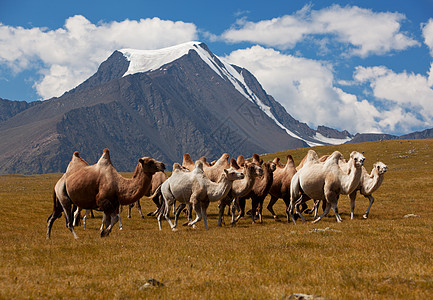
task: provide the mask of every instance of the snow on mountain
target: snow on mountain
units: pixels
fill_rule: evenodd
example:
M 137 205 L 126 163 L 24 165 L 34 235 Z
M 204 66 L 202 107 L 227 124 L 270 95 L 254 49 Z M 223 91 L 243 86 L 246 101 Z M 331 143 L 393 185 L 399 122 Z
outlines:
M 191 50 L 196 51 L 203 61 L 207 63 L 212 70 L 225 80 L 229 80 L 236 89 L 245 97 L 250 101 L 254 103 L 280 127 L 286 131 L 291 136 L 304 141 L 310 146 L 314 146 L 326 144 L 343 144 L 351 138 L 343 139 L 328 138 L 318 133 L 308 139 L 304 138 L 282 125 L 275 115 L 273 115 L 270 107 L 264 104 L 262 100 L 254 94 L 245 82 L 242 72 L 239 73 L 233 66 L 225 61 L 221 58 L 216 56 L 203 47 L 201 42 L 192 41 L 174 46 L 156 50 L 147 50 L 125 49 L 119 50 L 126 58 L 130 63 L 128 69 L 123 75 L 123 77 L 137 73 L 142 73 L 156 70 L 169 63 L 187 54 Z

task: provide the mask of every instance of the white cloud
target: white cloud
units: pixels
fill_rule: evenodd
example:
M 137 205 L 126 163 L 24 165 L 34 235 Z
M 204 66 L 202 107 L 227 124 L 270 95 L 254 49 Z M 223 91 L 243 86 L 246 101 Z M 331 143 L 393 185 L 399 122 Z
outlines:
M 334 5 L 320 10 L 311 10 L 308 5 L 294 14 L 257 22 L 249 22 L 244 19 L 232 28 L 224 32 L 221 37 L 228 42 L 238 42 L 247 41 L 281 49 L 294 48 L 296 44 L 302 41 L 308 36 L 329 35 L 341 43 L 350 45 L 350 54 L 365 57 L 372 54 L 384 54 L 394 50 L 402 50 L 420 44 L 400 31 L 400 24 L 405 18 L 403 14 L 387 12 L 378 13 L 371 10 L 357 7 L 342 7 Z
M 259 80 L 267 92 L 280 102 L 293 117 L 312 126 L 325 125 L 335 128 L 346 129 L 353 133 L 360 132 L 377 132 L 382 131 L 376 120 L 381 116 L 380 112 L 366 100 L 359 101 L 356 96 L 349 94 L 338 88 L 334 87 L 334 78 L 331 68 L 325 64 L 318 61 L 283 54 L 272 49 L 266 49 L 260 46 L 254 46 L 247 49 L 235 51 L 225 58 L 230 62 L 244 67 L 252 72 Z
M 73 88 L 93 74 L 101 62 L 109 56 L 114 50 L 122 48 L 155 49 L 169 46 L 197 39 L 197 27 L 191 23 L 177 22 L 162 20 L 158 18 L 134 20 L 125 20 L 121 22 L 114 22 L 93 24 L 83 16 L 77 15 L 67 19 L 63 28 L 52 30 L 37 27 L 29 29 L 7 26 L 0 23 L 0 64 L 5 64 L 16 73 L 28 68 L 36 68 L 42 76 L 41 80 L 34 85 L 39 95 L 44 99 L 60 95 L 64 92 Z
M 391 131 L 399 128 L 403 131 L 407 131 L 414 127 L 418 126 L 433 127 L 433 94 L 431 74 L 432 74 L 433 64 L 432 64 L 429 76 L 424 76 L 420 74 L 408 73 L 407 72 L 397 73 L 383 66 L 371 67 L 357 67 L 353 78 L 360 83 L 368 83 L 374 97 L 378 100 L 383 102 L 383 105 L 388 107 L 390 111 L 394 112 L 394 115 L 387 115 L 383 116 L 381 125 L 384 129 L 384 123 Z
M 433 58 L 433 19 L 429 19 L 427 23 L 426 24 L 422 24 L 422 32 L 424 39 L 424 43 L 429 47 L 430 51 L 430 54 Z

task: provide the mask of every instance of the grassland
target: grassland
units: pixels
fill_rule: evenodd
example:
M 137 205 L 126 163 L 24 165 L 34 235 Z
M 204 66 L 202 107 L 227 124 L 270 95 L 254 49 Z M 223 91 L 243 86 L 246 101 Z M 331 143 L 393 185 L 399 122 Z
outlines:
M 133 298 L 190 299 L 284 299 L 295 293 L 315 294 L 330 299 L 429 299 L 433 294 L 433 171 L 433 140 L 404 140 L 320 147 L 314 148 L 320 156 L 338 149 L 347 157 L 352 150 L 362 151 L 367 159 L 366 166 L 370 172 L 373 163 L 381 159 L 389 167 L 382 187 L 374 195 L 376 199 L 368 220 L 361 219 L 369 201 L 358 196 L 354 221 L 349 218 L 349 200 L 347 196 L 340 197 L 339 207 L 344 221 L 338 225 L 332 213 L 318 224 L 300 223 L 296 225 L 274 221 L 266 211 L 263 224 L 252 224 L 249 218 L 240 221 L 236 227 L 217 228 L 216 203 L 210 206 L 209 230 L 205 231 L 201 222 L 196 230 L 183 227 L 177 232 L 171 232 L 168 225 L 164 220 L 162 232 L 158 231 L 156 219 L 149 217 L 141 220 L 135 209 L 131 219 L 126 219 L 126 211 L 122 212 L 123 232 L 116 227 L 108 238 L 99 238 L 100 213 L 88 221 L 87 229 L 77 228 L 80 239 L 74 240 L 71 233 L 66 229 L 63 217 L 54 223 L 51 241 L 45 239 L 46 220 L 52 209 L 52 188 L 61 174 L 25 176 L 14 175 L 0 176 L 0 203 L 1 219 L 0 242 L 0 299 L 45 298 L 88 298 L 122 299 Z M 297 163 L 306 153 L 306 148 L 264 156 L 266 160 L 278 156 L 285 159 L 287 153 L 291 153 Z M 163 283 L 164 287 L 141 288 L 150 277 Z M 284 205 L 280 199 L 274 209 L 284 220 Z M 152 211 L 154 207 L 150 200 L 142 199 L 144 212 Z M 405 218 L 408 213 L 418 216 Z

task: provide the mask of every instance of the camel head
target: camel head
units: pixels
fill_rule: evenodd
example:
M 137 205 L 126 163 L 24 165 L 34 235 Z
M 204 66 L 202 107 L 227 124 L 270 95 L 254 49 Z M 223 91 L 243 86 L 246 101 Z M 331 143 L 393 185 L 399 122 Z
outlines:
M 235 170 L 231 167 L 228 169 L 224 169 L 224 172 L 228 180 L 232 181 L 237 180 L 243 179 L 245 176 L 244 174 Z
M 374 169 L 376 169 L 379 175 L 383 175 L 387 170 L 387 165 L 386 165 L 383 163 L 379 161 L 380 162 L 376 162 L 373 166 Z
M 356 167 L 359 168 L 363 166 L 365 159 L 365 158 L 361 153 L 354 151 L 350 154 L 350 158 L 354 161 Z
M 244 173 L 247 174 L 247 171 L 250 176 L 259 177 L 263 175 L 263 169 L 259 166 L 253 163 L 249 162 L 245 162 L 244 167 Z
M 148 173 L 155 173 L 161 171 L 162 173 L 165 169 L 165 164 L 150 157 L 143 157 L 139 159 L 139 165 L 140 163 L 143 171 L 143 172 Z

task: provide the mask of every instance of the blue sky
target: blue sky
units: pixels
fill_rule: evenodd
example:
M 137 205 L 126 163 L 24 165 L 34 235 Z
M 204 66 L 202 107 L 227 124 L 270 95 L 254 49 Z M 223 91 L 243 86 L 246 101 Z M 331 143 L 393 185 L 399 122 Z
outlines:
M 29 101 L 46 99 L 61 95 L 93 74 L 97 68 L 114 50 L 123 48 L 156 49 L 194 40 L 205 42 L 215 54 L 231 63 L 247 68 L 259 79 L 266 91 L 282 104 L 291 115 L 314 128 L 323 125 L 352 132 L 384 132 L 398 135 L 433 127 L 433 0 L 399 1 L 279 1 L 106 1 L 42 1 L 0 0 L 0 98 Z

